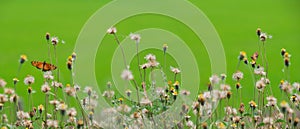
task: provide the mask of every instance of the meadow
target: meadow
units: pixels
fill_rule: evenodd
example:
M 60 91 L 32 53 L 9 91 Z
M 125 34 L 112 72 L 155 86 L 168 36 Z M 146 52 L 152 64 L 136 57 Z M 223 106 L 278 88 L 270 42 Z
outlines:
M 77 37 L 85 23 L 94 12 L 111 1 L 105 0 L 100 2 L 92 0 L 88 1 L 60 1 L 56 0 L 52 1 L 12 1 L 4 0 L 0 2 L 0 28 L 1 50 L 0 77 L 8 83 L 6 87 L 13 88 L 13 80 L 18 72 L 20 55 L 27 55 L 28 61 L 23 64 L 21 70 L 18 75 L 19 83 L 16 92 L 21 97 L 24 102 L 24 107 L 27 107 L 28 98 L 27 87 L 23 82 L 24 78 L 30 75 L 35 76 L 35 83 L 30 87 L 37 92 L 33 94 L 33 100 L 36 106 L 40 104 L 44 103 L 44 94 L 40 92 L 40 88 L 44 81 L 41 72 L 32 67 L 30 61 L 49 61 L 47 41 L 44 39 L 47 31 L 53 36 L 57 36 L 65 44 L 58 44 L 57 49 L 58 61 L 57 66 L 60 70 L 60 81 L 65 85 L 73 82 L 66 64 L 68 58 L 73 52 Z M 234 97 L 239 97 L 235 92 L 236 81 L 232 79 L 232 74 L 237 71 L 237 65 L 242 51 L 246 52 L 250 63 L 250 56 L 259 49 L 258 42 L 260 43 L 257 33 L 257 28 L 261 28 L 263 32 L 266 32 L 273 37 L 265 42 L 266 58 L 268 62 L 268 77 L 271 82 L 273 97 L 282 98 L 282 93 L 279 88 L 281 81 L 286 79 L 287 75 L 283 71 L 285 66 L 281 52 L 282 48 L 285 48 L 291 56 L 289 70 L 289 82 L 295 82 L 300 81 L 298 75 L 300 63 L 300 53 L 298 52 L 300 37 L 299 38 L 300 29 L 299 1 L 279 1 L 275 2 L 270 0 L 262 1 L 241 2 L 231 1 L 202 1 L 192 0 L 190 1 L 205 13 L 212 23 L 217 31 L 222 41 L 225 52 L 226 64 L 227 83 L 231 85 Z M 157 28 L 167 30 L 179 36 L 190 48 L 196 59 L 200 75 L 200 85 L 194 86 L 200 88 L 199 94 L 208 89 L 209 78 L 216 73 L 211 73 L 210 60 L 204 46 L 199 38 L 194 34 L 192 30 L 178 20 L 155 14 L 143 14 L 128 18 L 114 25 L 118 30 L 117 34 L 121 40 L 128 38 L 130 34 L 142 29 L 149 28 Z M 112 35 L 106 35 L 99 46 L 96 58 L 95 71 L 99 88 L 102 92 L 108 88 L 106 86 L 108 81 L 113 81 L 111 77 L 111 64 L 114 52 L 119 47 Z M 247 108 L 249 107 L 248 103 L 253 99 L 253 83 L 252 74 L 249 70 L 248 66 L 241 63 L 238 69 L 243 72 L 244 78 L 241 80 L 243 101 Z M 140 52 L 140 58 L 145 57 L 149 53 L 155 54 L 158 60 L 163 60 L 164 56 L 161 54 L 161 50 L 150 49 Z M 167 65 L 178 67 L 172 56 L 168 55 Z M 237 100 L 229 102 L 239 109 L 239 104 L 235 104 Z M 173 77 L 172 71 L 165 71 L 168 76 Z M 133 68 L 132 72 L 137 76 L 138 70 Z M 130 67 L 136 66 L 135 57 Z M 169 45 L 169 49 L 179 49 L 174 46 Z M 76 101 L 74 98 L 71 105 L 76 106 Z M 77 55 L 79 60 L 84 57 Z M 259 58 L 263 57 L 260 53 L 259 51 Z M 80 88 L 84 89 L 84 83 Z M 282 101 L 278 99 L 278 105 Z M 166 43 L 161 42 L 161 46 Z M 258 62 L 262 63 L 260 58 Z M 142 37 L 141 44 L 143 43 Z

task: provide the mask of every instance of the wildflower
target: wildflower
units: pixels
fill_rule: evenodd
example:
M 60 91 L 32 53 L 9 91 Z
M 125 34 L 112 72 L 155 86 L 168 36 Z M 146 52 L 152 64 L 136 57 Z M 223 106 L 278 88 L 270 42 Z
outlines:
M 43 113 L 44 107 L 41 103 L 38 107 L 38 110 L 41 115 L 42 111 Z
M 53 76 L 51 71 L 47 71 L 46 73 L 45 71 L 43 77 L 47 80 L 53 80 L 54 78 L 54 76 Z
M 121 105 L 122 104 L 124 100 L 123 98 L 119 98 L 118 101 Z
M 209 79 L 211 84 L 214 85 L 219 83 L 220 81 L 220 77 L 219 79 L 218 75 L 212 75 Z
M 121 75 L 121 78 L 125 80 L 133 80 L 134 78 L 131 71 L 127 69 L 123 70 L 123 71 Z
M 297 89 L 295 90 L 300 91 L 300 83 L 296 82 L 294 83 L 293 84 L 294 89 Z
M 101 95 L 108 98 L 113 98 L 115 93 L 113 90 L 108 90 L 110 91 L 103 91 L 105 92 Z
M 239 71 L 237 71 L 237 72 L 233 74 L 232 78 L 237 81 L 241 80 L 242 78 L 243 80 L 243 73 Z
M 254 110 L 255 110 L 255 109 L 257 106 L 255 102 L 254 101 L 250 101 L 249 104 L 251 109 Z
M 18 96 L 15 94 L 14 94 L 10 96 L 10 102 L 12 103 L 16 103 L 18 99 Z
M 252 68 L 255 68 L 256 64 L 256 61 L 252 60 L 251 63 Z
M 232 94 L 233 93 L 229 91 L 228 93 L 227 91 L 227 99 L 231 99 L 230 98 Z
M 172 85 L 174 86 L 176 90 L 179 90 L 179 81 L 174 81 L 176 82 Z
M 49 101 L 50 104 L 56 107 L 56 105 L 60 104 L 61 103 L 57 100 L 53 100 Z
M 289 108 L 289 106 L 287 102 L 283 100 L 280 104 L 281 110 L 284 114 L 288 108 Z
M 77 112 L 75 108 L 69 108 L 71 109 L 67 110 L 67 115 L 71 117 L 75 117 L 77 114 Z
M 299 118 L 297 116 L 294 120 L 293 126 L 294 124 L 295 128 L 299 122 Z
M 3 81 L 5 80 L 0 78 L 0 87 L 5 87 L 7 83 L 6 81 Z
M 186 96 L 190 95 L 190 91 L 185 90 L 181 90 L 180 93 L 181 94 Z
M 22 119 L 29 119 L 30 117 L 28 113 L 27 112 L 19 111 L 17 113 L 17 118 Z
M 2 104 L 8 101 L 8 96 L 4 94 L 0 94 L 0 103 L 2 103 Z
M 224 74 L 219 75 L 221 76 L 221 80 L 223 81 L 228 77 L 226 76 L 228 75 Z
M 30 95 L 32 92 L 32 87 L 29 86 L 27 90 Z
M 147 98 L 143 97 L 140 101 L 140 104 L 143 105 L 151 105 L 152 102 L 150 102 L 152 101 Z
M 246 59 L 246 52 L 242 51 L 241 51 L 238 57 L 238 58 L 240 61 L 244 60 L 245 57 Z
M 284 48 L 282 48 L 281 50 L 281 54 L 284 58 L 285 52 L 286 54 L 286 49 Z
M 295 94 L 291 96 L 290 99 L 294 104 L 298 105 L 299 101 L 298 97 L 299 99 L 299 96 Z
M 21 55 L 20 58 L 19 62 L 21 63 L 19 64 L 23 64 L 26 60 L 27 62 L 27 56 L 25 55 Z
M 170 68 L 173 73 L 175 74 L 179 74 L 181 71 L 177 68 L 175 68 L 171 66 Z
M 241 85 L 238 81 L 236 84 L 236 89 L 240 89 L 241 87 Z
M 266 124 L 272 125 L 274 121 L 272 117 L 266 117 L 263 119 L 263 123 Z
M 83 119 L 82 121 L 81 119 L 77 121 L 77 128 L 80 129 L 82 127 L 83 127 L 84 124 Z
M 13 89 L 9 88 L 5 88 L 4 91 L 5 94 L 10 95 L 14 94 L 15 92 Z
M 203 122 L 201 125 L 202 128 L 204 129 L 208 129 L 208 126 L 206 122 Z
M 58 128 L 58 121 L 56 120 L 50 120 L 50 119 L 46 121 L 48 127 L 53 128 Z
M 64 116 L 66 112 L 67 106 L 66 104 L 62 103 L 61 103 L 57 106 L 58 110 L 60 110 L 61 115 Z
M 131 110 L 131 109 L 128 105 L 122 104 L 117 107 L 117 111 L 125 113 L 129 113 Z
M 260 37 L 260 40 L 264 42 L 267 38 L 268 38 L 266 33 L 261 33 L 259 37 Z
M 163 44 L 163 51 L 165 54 L 168 47 L 167 44 Z
M 248 59 L 246 58 L 243 59 L 243 60 L 246 65 L 249 63 Z
M 257 28 L 256 33 L 258 37 L 261 35 L 261 29 L 259 28 Z
M 150 67 L 150 63 L 146 63 L 144 64 L 143 64 L 139 67 L 142 69 L 146 69 Z
M 226 91 L 230 91 L 231 89 L 231 87 L 230 86 L 225 84 L 221 84 L 220 87 L 221 90 Z
M 33 81 L 35 80 L 33 76 L 29 75 L 27 75 L 27 76 L 24 80 L 25 85 L 30 85 L 35 82 Z
M 73 52 L 71 56 L 72 58 L 73 63 L 76 59 L 77 57 L 77 56 L 75 52 Z
M 264 90 L 264 89 L 266 86 L 265 82 L 262 80 L 258 80 L 256 83 L 256 88 L 260 91 Z
M 195 124 L 194 126 L 194 123 L 190 120 L 186 122 L 186 126 L 190 128 L 194 128 Z
M 257 60 L 259 55 L 258 52 L 255 52 L 251 57 L 252 60 L 255 61 Z
M 224 123 L 222 122 L 217 122 L 216 125 L 218 129 L 226 129 L 226 127 Z
M 2 112 L 4 106 L 1 102 L 0 105 L 0 111 Z
M 50 39 L 50 33 L 47 32 L 45 36 L 46 40 L 49 41 Z
M 72 70 L 72 64 L 74 64 L 70 61 L 67 61 L 67 68 L 70 70 Z
M 63 84 L 56 81 L 52 81 L 51 86 L 58 88 L 62 88 Z M 74 85 L 74 87 L 75 87 L 75 86 Z
M 264 67 L 259 67 L 254 69 L 254 74 L 264 76 L 266 75 L 266 72 L 264 71 Z
M 75 97 L 76 93 L 76 90 L 74 88 L 67 84 L 65 90 L 64 90 L 67 95 Z
M 203 106 L 205 102 L 205 99 L 203 94 L 199 94 L 198 97 L 198 102 Z
M 241 118 L 240 116 L 234 116 L 232 119 L 233 122 L 237 124 L 240 122 Z
M 130 89 L 127 89 L 125 92 L 128 97 L 130 97 L 132 92 Z
M 16 78 L 13 78 L 13 81 L 14 85 L 18 84 L 16 83 L 20 81 Z
M 41 90 L 43 93 L 48 93 L 51 89 L 47 82 L 46 82 L 42 85 Z
M 240 114 L 243 114 L 245 110 L 245 107 L 243 103 L 241 103 L 240 106 L 239 110 Z
M 57 45 L 57 44 L 59 41 L 58 37 L 52 37 L 51 39 L 52 45 L 55 45 L 53 46 Z
M 156 56 L 152 54 L 149 54 L 145 56 L 145 59 L 148 61 L 155 61 L 156 60 Z
M 274 97 L 272 96 L 268 96 L 270 97 L 267 97 L 267 102 L 268 100 L 267 106 L 271 106 L 274 107 L 276 105 L 277 101 L 278 100 Z
M 84 90 L 84 93 L 87 93 L 89 97 L 90 95 L 91 97 L 92 92 L 92 88 L 87 86 L 86 86 Z
M 133 40 L 137 42 L 141 42 L 140 41 L 141 38 L 139 34 L 130 34 L 131 41 L 132 40 Z
M 114 27 L 112 27 L 108 29 L 107 32 L 109 34 L 115 34 L 117 31 L 118 30 Z

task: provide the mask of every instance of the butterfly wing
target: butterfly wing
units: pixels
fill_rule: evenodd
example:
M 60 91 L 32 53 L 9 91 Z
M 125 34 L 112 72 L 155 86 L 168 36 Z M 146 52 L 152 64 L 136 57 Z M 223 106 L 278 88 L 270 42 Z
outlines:
M 43 69 L 44 65 L 43 67 L 44 63 L 42 62 L 36 61 L 32 61 L 31 64 L 35 67 L 39 69 Z
M 57 67 L 53 65 L 48 63 L 44 63 L 43 70 L 44 71 L 51 71 L 56 69 Z

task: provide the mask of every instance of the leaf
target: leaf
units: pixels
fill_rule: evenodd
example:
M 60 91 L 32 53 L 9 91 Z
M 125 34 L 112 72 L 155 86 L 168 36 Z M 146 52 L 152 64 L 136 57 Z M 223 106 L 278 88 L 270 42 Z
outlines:
M 274 122 L 276 123 L 285 123 L 285 120 L 281 119 L 279 119 Z
M 265 124 L 265 123 L 261 123 L 256 126 L 259 127 L 266 125 Z
M 247 116 L 251 116 L 251 114 L 250 113 L 246 113 L 242 116 L 246 117 Z

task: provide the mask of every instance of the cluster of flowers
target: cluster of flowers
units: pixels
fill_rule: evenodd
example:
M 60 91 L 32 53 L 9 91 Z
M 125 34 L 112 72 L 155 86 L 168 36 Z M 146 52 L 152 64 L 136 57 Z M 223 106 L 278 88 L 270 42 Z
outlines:
M 266 43 L 271 36 L 257 29 L 259 51 L 254 53 L 249 61 L 246 52 L 241 51 L 238 57 L 238 62 L 236 71 L 231 77 L 235 81 L 234 88 L 226 82 L 227 74 L 213 75 L 209 78 L 209 82 L 206 91 L 200 91 L 197 97 L 189 105 L 188 102 L 179 103 L 180 111 L 173 114 L 178 113 L 180 118 L 172 121 L 168 121 L 169 118 L 175 116 L 166 116 L 164 113 L 171 109 L 178 99 L 179 96 L 189 96 L 191 92 L 181 87 L 180 80 L 178 76 L 181 72 L 180 68 L 169 67 L 174 76 L 173 81 L 164 74 L 166 67 L 166 56 L 168 48 L 167 44 L 163 44 L 162 48 L 164 59 L 161 65 L 154 54 L 147 54 L 144 58 L 146 63 L 141 63 L 138 50 L 141 37 L 139 34 L 130 34 L 130 38 L 136 43 L 137 66 L 140 79 L 136 79 L 129 67 L 121 44 L 117 35 L 117 30 L 114 26 L 106 30 L 108 34 L 113 35 L 118 45 L 121 50 L 124 61 L 124 69 L 120 77 L 124 80 L 129 81 L 134 86 L 135 90 L 117 91 L 124 92 L 126 96 L 120 97 L 114 89 L 111 82 L 106 83 L 107 89 L 101 94 L 110 103 L 110 107 L 102 109 L 97 116 L 101 120 L 96 120 L 94 114 L 98 104 L 98 94 L 91 87 L 87 86 L 83 89 L 84 96 L 79 98 L 78 94 L 82 88 L 76 84 L 73 78 L 74 74 L 73 68 L 77 55 L 74 53 L 67 58 L 67 68 L 70 72 L 70 84 L 64 84 L 59 81 L 59 70 L 53 71 L 51 69 L 43 71 L 43 83 L 40 90 L 45 95 L 45 100 L 43 104 L 38 104 L 34 103 L 33 94 L 35 92 L 32 87 L 35 83 L 35 78 L 30 75 L 24 78 L 24 83 L 27 87 L 28 97 L 28 109 L 25 109 L 21 97 L 17 95 L 17 85 L 19 85 L 18 75 L 22 66 L 27 60 L 26 54 L 20 57 L 18 72 L 13 80 L 14 88 L 6 88 L 7 83 L 4 79 L 0 79 L 0 87 L 4 89 L 2 94 L 0 94 L 1 126 L 3 129 L 8 128 L 73 128 L 81 129 L 88 128 L 123 128 L 127 129 L 150 128 L 181 128 L 199 129 L 216 128 L 221 129 L 234 128 L 262 128 L 297 128 L 299 121 L 300 83 L 296 82 L 290 82 L 289 67 L 291 66 L 290 59 L 291 55 L 283 48 L 280 53 L 283 59 L 283 66 L 284 78 L 279 83 L 279 87 L 282 92 L 280 104 L 277 104 L 277 98 L 273 97 L 271 81 L 268 78 L 268 63 L 266 51 Z M 253 82 L 253 99 L 246 105 L 243 100 L 242 87 L 244 76 L 243 72 L 239 70 L 242 63 L 248 68 L 251 74 Z M 45 37 L 48 44 L 48 57 L 51 64 L 54 62 L 58 65 L 56 51 L 59 41 L 57 37 L 50 38 L 50 34 L 48 32 Z M 163 76 L 164 86 L 160 87 L 156 85 L 156 81 L 153 75 L 153 70 L 160 70 Z M 147 71 L 150 71 L 150 81 L 146 79 Z M 154 117 L 161 115 L 160 120 Z M 55 53 L 51 53 L 52 45 Z M 56 60 L 52 62 L 52 54 Z M 149 95 L 147 89 L 151 90 Z M 251 83 L 246 85 L 250 87 Z M 41 65 L 45 65 L 44 61 Z

